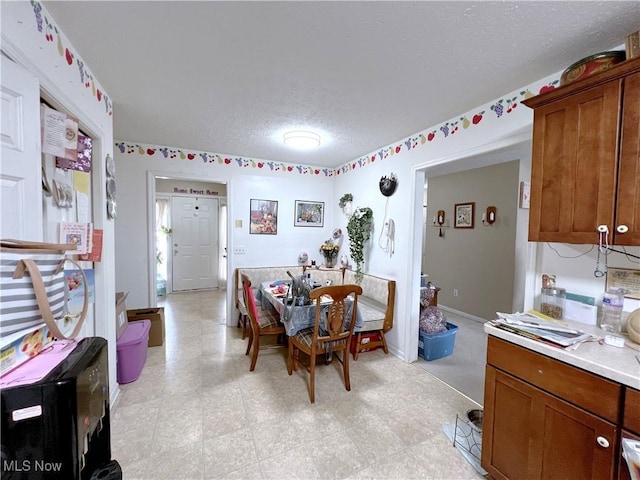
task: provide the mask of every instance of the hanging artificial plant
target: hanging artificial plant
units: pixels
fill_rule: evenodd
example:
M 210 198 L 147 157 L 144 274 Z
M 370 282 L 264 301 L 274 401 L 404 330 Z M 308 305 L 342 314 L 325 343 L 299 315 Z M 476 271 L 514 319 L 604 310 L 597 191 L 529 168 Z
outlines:
M 344 208 L 347 204 L 348 202 L 352 202 L 353 198 L 352 194 L 350 193 L 345 193 L 339 200 L 339 206 L 340 208 Z
M 373 225 L 373 213 L 370 207 L 361 207 L 356 209 L 349 219 L 347 226 L 347 230 L 350 242 L 350 253 L 353 260 L 356 264 L 356 282 L 359 284 L 363 276 L 361 269 L 364 262 L 364 248 L 365 244 L 370 238 Z

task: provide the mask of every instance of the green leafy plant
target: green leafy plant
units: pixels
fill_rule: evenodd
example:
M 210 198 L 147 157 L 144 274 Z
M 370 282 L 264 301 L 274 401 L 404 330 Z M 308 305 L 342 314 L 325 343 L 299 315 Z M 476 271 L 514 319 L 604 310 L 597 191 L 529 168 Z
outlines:
M 344 208 L 349 201 L 350 203 L 353 199 L 353 195 L 349 193 L 345 193 L 339 200 L 339 206 L 340 208 Z
M 350 253 L 353 260 L 356 264 L 356 282 L 359 283 L 362 279 L 363 275 L 361 270 L 364 262 L 364 248 L 365 244 L 370 238 L 373 225 L 373 213 L 370 207 L 362 207 L 356 209 L 349 219 L 347 226 L 347 230 L 350 242 Z

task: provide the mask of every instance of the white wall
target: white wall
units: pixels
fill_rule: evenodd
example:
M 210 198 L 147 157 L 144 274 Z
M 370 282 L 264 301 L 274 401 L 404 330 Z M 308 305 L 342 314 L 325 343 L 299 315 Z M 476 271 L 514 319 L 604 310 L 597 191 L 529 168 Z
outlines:
M 394 353 L 409 362 L 417 359 L 419 281 L 422 238 L 422 198 L 425 172 L 453 165 L 458 169 L 476 168 L 490 156 L 524 160 L 519 179 L 528 179 L 533 111 L 518 102 L 538 93 L 543 86 L 557 84 L 561 71 L 531 84 L 387 146 L 383 146 L 336 169 L 335 175 L 330 171 L 297 165 L 286 165 L 277 161 L 251 159 L 214 153 L 193 151 L 171 147 L 118 142 L 117 167 L 127 177 L 119 185 L 119 202 L 123 207 L 116 226 L 117 265 L 117 288 L 129 291 L 131 301 L 143 307 L 154 301 L 150 294 L 150 249 L 140 224 L 149 223 L 144 186 L 147 172 L 215 182 L 227 182 L 229 203 L 229 252 L 236 246 L 246 246 L 247 255 L 230 255 L 229 272 L 239 265 L 271 265 L 295 263 L 297 255 L 302 250 L 310 252 L 337 226 L 346 232 L 347 219 L 338 206 L 338 199 L 347 191 L 354 196 L 354 206 L 368 206 L 373 208 L 375 227 L 363 271 L 395 279 L 397 283 L 397 297 L 394 328 L 388 333 L 388 343 Z M 526 240 L 526 212 L 519 211 L 516 247 L 517 264 L 514 282 L 514 308 L 532 306 L 536 293 L 535 279 L 542 273 L 535 262 L 536 247 Z M 249 235 L 247 222 L 249 198 L 263 198 L 280 201 L 279 232 L 277 236 Z M 294 199 L 326 201 L 325 226 L 320 234 L 284 225 L 289 215 L 291 224 Z M 377 246 L 386 213 L 396 222 L 396 253 L 391 257 Z M 387 199 L 378 192 L 379 178 L 392 172 L 398 176 L 399 186 L 395 194 Z M 242 229 L 234 227 L 236 220 L 244 220 Z M 230 309 L 230 324 L 234 317 Z M 572 272 L 573 264 L 566 270 Z
M 433 218 L 438 210 L 445 210 L 446 228 L 434 226 L 432 219 L 427 229 L 427 236 L 424 242 L 426 247 L 426 272 L 429 276 L 429 280 L 441 288 L 438 298 L 438 304 L 488 320 L 495 318 L 496 312 L 510 311 L 514 294 L 515 245 L 517 222 L 519 160 L 443 175 L 428 177 L 428 196 L 429 214 Z M 454 228 L 455 219 L 454 203 L 475 202 L 474 228 Z M 484 225 L 482 220 L 485 209 L 490 205 L 496 206 L 496 221 L 491 225 Z
M 332 233 L 336 222 L 332 204 L 336 203 L 332 177 L 312 169 L 280 164 L 277 170 L 257 167 L 265 162 L 255 159 L 245 159 L 228 163 L 199 161 L 201 152 L 189 151 L 198 160 L 194 161 L 165 155 L 155 146 L 136 144 L 135 148 L 116 149 L 115 157 L 118 176 L 118 202 L 120 206 L 116 227 L 116 290 L 129 292 L 127 308 L 143 308 L 155 303 L 155 284 L 149 280 L 154 258 L 148 239 L 151 227 L 149 214 L 150 188 L 149 175 L 188 179 L 226 184 L 229 214 L 228 269 L 227 278 L 232 281 L 234 268 L 243 266 L 296 265 L 299 252 L 306 251 L 310 258 L 320 259 L 319 247 Z M 249 234 L 249 221 L 250 199 L 278 200 L 278 235 L 263 235 Z M 294 200 L 307 200 L 325 202 L 324 227 L 294 227 Z M 235 318 L 233 308 L 232 289 L 228 289 L 228 324 L 232 325 Z M 233 254 L 235 246 L 245 247 L 246 254 Z M 242 221 L 242 227 L 236 227 L 236 221 Z M 155 151 L 150 156 L 148 149 Z
M 230 273 L 236 266 L 294 264 L 300 251 L 313 253 L 334 228 L 339 227 L 346 233 L 347 220 L 338 205 L 338 200 L 345 192 L 353 193 L 355 206 L 368 206 L 373 209 L 375 226 L 367 253 L 364 271 L 397 280 L 395 327 L 388 333 L 388 342 L 393 352 L 408 361 L 417 359 L 418 303 L 422 231 L 421 226 L 424 171 L 454 165 L 459 169 L 475 168 L 486 162 L 488 156 L 504 160 L 530 158 L 532 111 L 518 103 L 559 78 L 558 73 L 447 121 L 377 150 L 338 168 L 336 172 L 297 165 L 293 166 L 271 161 L 226 156 L 221 154 L 117 141 L 116 160 L 118 172 L 123 172 L 124 180 L 119 183 L 119 202 L 122 207 L 116 226 L 116 265 L 118 290 L 130 291 L 129 300 L 137 305 L 147 306 L 156 299 L 150 295 L 150 249 L 140 224 L 148 223 L 148 194 L 142 187 L 149 172 L 159 175 L 228 183 Z M 279 201 L 279 235 L 249 235 L 247 223 L 250 198 L 262 198 Z M 292 228 L 294 199 L 325 201 L 325 226 L 318 234 L 311 228 Z M 385 213 L 396 222 L 395 254 L 391 257 L 378 247 L 379 236 L 385 220 Z M 523 278 L 515 279 L 514 305 L 523 303 L 533 290 L 529 287 L 532 268 L 527 268 Z M 387 198 L 378 191 L 379 178 L 392 172 L 398 176 L 399 186 L 395 194 Z M 525 256 L 531 249 L 520 226 L 515 255 Z M 232 254 L 235 246 L 246 246 L 247 255 Z M 235 228 L 236 220 L 244 220 L 242 228 Z M 234 318 L 230 304 L 229 323 Z M 519 174 L 527 175 L 526 165 Z
M 579 245 L 548 243 L 537 243 L 538 261 L 536 268 L 537 273 L 535 286 L 536 306 L 539 306 L 539 295 L 542 284 L 541 277 L 543 273 L 556 275 L 556 286 L 565 288 L 567 292 L 595 297 L 597 304 L 601 306 L 602 296 L 606 288 L 606 277 L 596 278 L 594 274 L 597 261 L 597 245 Z M 635 269 L 640 269 L 640 260 L 627 257 L 620 253 L 610 253 L 607 257 L 600 255 L 600 269 L 604 270 L 607 262 L 609 267 Z M 628 313 L 640 307 L 640 300 L 625 298 L 623 310 Z M 633 255 L 640 256 L 640 247 L 621 247 L 613 246 L 614 249 L 626 252 Z
M 56 32 L 53 28 L 55 21 L 44 8 L 37 14 L 30 2 L 2 2 L 2 51 L 33 74 L 39 79 L 42 95 L 57 109 L 73 114 L 78 118 L 81 129 L 94 138 L 92 186 L 93 214 L 94 228 L 104 229 L 102 262 L 95 264 L 95 318 L 93 327 L 96 335 L 108 339 L 110 392 L 112 403 L 119 393 L 116 376 L 114 244 L 114 222 L 106 218 L 105 161 L 107 154 L 113 155 L 113 120 L 110 100 L 108 95 L 58 26 Z
M 522 158 L 522 145 L 530 141 L 533 112 L 521 105 L 508 112 L 506 107 L 499 117 L 491 107 L 497 104 L 506 105 L 537 92 L 541 87 L 554 81 L 559 77 L 558 73 L 468 112 L 364 156 L 345 165 L 336 177 L 336 199 L 346 192 L 354 194 L 354 205 L 366 205 L 372 207 L 376 224 L 374 236 L 377 240 L 385 208 L 385 198 L 379 193 L 377 185 L 381 176 L 394 172 L 399 177 L 399 186 L 395 194 L 390 198 L 389 213 L 396 223 L 396 253 L 391 259 L 376 247 L 372 249 L 364 271 L 397 279 L 397 300 L 394 328 L 386 335 L 391 351 L 407 361 L 417 360 L 419 301 L 419 286 L 421 266 L 422 230 L 422 216 L 424 172 L 455 162 L 459 170 L 473 168 L 485 161 L 485 156 L 489 154 L 509 159 Z M 483 118 L 475 124 L 470 120 L 481 114 Z M 430 141 L 429 133 L 435 135 Z

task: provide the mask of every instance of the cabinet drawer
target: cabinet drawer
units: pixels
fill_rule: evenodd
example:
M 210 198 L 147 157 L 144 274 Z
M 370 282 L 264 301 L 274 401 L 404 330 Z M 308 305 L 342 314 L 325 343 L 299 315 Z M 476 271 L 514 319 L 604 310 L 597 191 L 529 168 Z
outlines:
M 640 391 L 628 387 L 626 388 L 623 423 L 623 428 L 632 432 L 640 436 Z
M 487 363 L 556 396 L 614 423 L 619 423 L 620 405 L 622 395 L 622 386 L 614 382 L 511 343 L 489 335 L 487 355 Z

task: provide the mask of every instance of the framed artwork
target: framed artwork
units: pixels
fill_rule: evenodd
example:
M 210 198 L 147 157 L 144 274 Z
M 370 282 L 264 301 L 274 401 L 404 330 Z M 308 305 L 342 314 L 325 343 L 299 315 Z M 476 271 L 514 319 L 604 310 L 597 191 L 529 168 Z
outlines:
M 250 234 L 277 234 L 277 214 L 278 202 L 273 200 L 251 199 L 250 202 Z
M 475 202 L 468 202 L 466 203 L 455 204 L 454 209 L 455 210 L 454 215 L 455 220 L 454 224 L 454 228 L 474 228 L 474 216 Z
M 624 297 L 634 299 L 640 300 L 640 270 L 621 268 L 608 267 L 607 272 L 606 287 L 607 291 L 611 288 L 621 288 L 625 290 Z
M 294 209 L 295 215 L 294 222 L 294 226 L 309 227 L 323 227 L 324 221 L 324 202 L 320 202 L 296 200 Z

